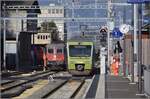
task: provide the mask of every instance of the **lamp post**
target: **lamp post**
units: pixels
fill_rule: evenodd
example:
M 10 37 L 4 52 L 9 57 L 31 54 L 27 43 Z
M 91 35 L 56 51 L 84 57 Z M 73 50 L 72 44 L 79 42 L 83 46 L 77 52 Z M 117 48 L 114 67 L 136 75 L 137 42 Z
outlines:
M 142 33 L 141 32 L 142 28 L 141 30 L 142 26 L 142 4 L 139 4 L 138 10 L 139 12 L 138 16 L 139 14 L 139 19 L 138 23 L 139 29 L 139 35 L 138 40 L 139 38 L 138 47 L 138 71 L 139 75 L 138 79 L 139 85 L 138 83 L 139 87 L 138 85 L 139 89 L 139 94 L 143 93 L 142 92 L 142 74 L 141 73 L 142 69 L 141 64 L 142 66 Z
M 133 79 L 137 76 L 137 64 L 138 66 L 137 61 L 137 53 L 138 55 L 137 48 L 137 28 L 138 28 L 137 24 L 138 20 L 137 21 L 138 17 L 137 14 L 138 16 L 138 10 L 137 12 L 138 5 L 136 4 L 134 4 L 134 59 L 133 57 L 134 61 L 134 65 L 132 69 L 135 69 L 133 70 L 132 71 L 132 82 L 133 82 L 137 79 Z
M 5 72 L 7 70 L 6 65 L 6 21 L 4 18 L 3 22 L 4 22 L 3 25 L 3 64 L 4 70 Z M 6 7 L 5 1 L 3 6 L 4 12 L 4 17 L 5 19 L 5 11 L 6 13 L 5 9 L 5 5 Z

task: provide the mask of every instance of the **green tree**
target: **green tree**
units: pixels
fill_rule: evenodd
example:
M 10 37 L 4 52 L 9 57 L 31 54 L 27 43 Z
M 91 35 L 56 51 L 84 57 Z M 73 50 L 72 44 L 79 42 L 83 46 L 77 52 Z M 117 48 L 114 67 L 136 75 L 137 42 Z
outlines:
M 52 22 L 42 22 L 41 25 L 41 32 L 47 32 L 51 33 L 51 37 L 52 41 L 58 41 L 59 39 L 59 32 L 57 27 L 55 23 L 56 22 L 50 21 Z

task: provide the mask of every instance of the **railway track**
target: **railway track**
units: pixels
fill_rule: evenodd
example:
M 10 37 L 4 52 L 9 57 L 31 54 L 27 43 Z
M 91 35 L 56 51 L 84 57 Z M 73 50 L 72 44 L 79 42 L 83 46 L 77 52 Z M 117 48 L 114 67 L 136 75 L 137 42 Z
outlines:
M 15 98 L 16 99 L 22 98 L 29 99 L 35 99 L 48 98 L 46 99 L 57 98 L 55 99 L 59 98 L 62 98 L 62 97 L 60 97 L 60 95 L 62 96 L 63 95 L 63 98 L 68 98 L 74 98 L 84 83 L 85 79 L 81 78 L 83 79 L 80 78 L 76 79 L 73 78 L 69 79 L 56 79 L 53 81 L 41 81 L 44 82 L 42 86 L 42 84 L 43 83 L 37 84 L 30 89 L 25 92 L 20 96 Z M 39 89 L 36 88 L 39 87 Z
M 73 98 L 74 98 L 84 83 L 84 80 L 86 79 L 71 79 L 69 80 L 60 88 L 53 93 L 51 94 L 49 94 L 43 97 L 43 98 L 52 99 L 53 98 L 58 99 L 62 98 L 63 95 L 63 98 L 68 98 L 66 99 Z
M 24 73 L 24 72 L 11 71 L 7 72 L 3 72 L 1 73 L 1 77 L 5 77 L 6 78 L 12 76 L 20 75 Z
M 14 82 L 14 80 L 1 80 L 1 85 L 6 85 L 6 84 Z
M 38 71 L 36 72 L 23 73 L 19 75 L 15 75 L 7 77 L 8 78 L 3 78 L 5 81 L 5 79 L 14 80 L 19 80 L 17 79 L 22 80 L 28 80 L 32 77 L 34 77 L 38 75 L 41 75 L 52 71 L 43 71 L 45 72 L 41 71 Z
M 29 79 L 23 80 L 11 80 L 8 82 L 2 83 L 1 86 L 0 90 L 1 92 L 1 97 L 4 98 L 8 98 L 16 96 L 22 93 L 19 92 L 22 92 L 28 88 L 31 88 L 35 81 L 36 81 L 41 78 L 54 74 L 54 72 L 50 72 L 46 71 L 46 72 L 35 74 L 29 77 L 27 78 Z
M 82 77 L 76 76 L 78 77 L 73 77 L 66 72 L 56 72 L 58 73 L 52 72 L 46 72 L 44 73 L 38 73 L 31 76 L 25 77 L 21 80 L 12 80 L 4 81 L 2 85 L 1 83 L 1 98 L 5 98 L 22 99 L 38 99 L 45 98 L 49 99 L 56 98 L 56 99 L 63 98 L 83 98 L 83 97 L 86 92 L 87 95 L 87 90 L 89 90 L 88 86 L 91 86 L 91 83 L 89 83 L 93 80 L 90 76 L 86 77 Z M 53 79 L 47 79 L 51 76 L 48 75 L 53 75 Z

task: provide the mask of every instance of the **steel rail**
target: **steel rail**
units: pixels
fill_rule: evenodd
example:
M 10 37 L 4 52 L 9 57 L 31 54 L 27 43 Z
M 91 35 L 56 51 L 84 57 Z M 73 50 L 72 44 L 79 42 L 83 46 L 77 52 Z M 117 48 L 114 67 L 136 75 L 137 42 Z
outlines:
M 36 81 L 37 80 L 43 77 L 47 76 L 51 74 L 54 74 L 50 72 L 48 72 L 41 74 L 40 72 L 40 74 L 29 77 L 29 80 L 22 81 L 20 82 L 16 82 L 16 84 L 13 82 L 11 82 L 15 84 L 10 85 L 12 84 L 8 85 L 8 88 L 7 86 L 3 89 L 1 89 L 1 92 L 3 92 L 11 89 L 22 85 L 25 84 Z

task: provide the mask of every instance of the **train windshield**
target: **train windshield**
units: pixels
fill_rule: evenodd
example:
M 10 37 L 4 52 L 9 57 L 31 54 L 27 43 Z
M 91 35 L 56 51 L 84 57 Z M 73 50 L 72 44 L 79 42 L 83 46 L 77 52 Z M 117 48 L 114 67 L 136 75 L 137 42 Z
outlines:
M 61 54 L 62 53 L 63 53 L 62 49 L 57 49 L 57 53 Z
M 48 53 L 53 53 L 53 49 L 48 49 Z
M 70 45 L 69 48 L 69 55 L 72 57 L 90 57 L 91 55 L 91 46 L 89 45 Z

